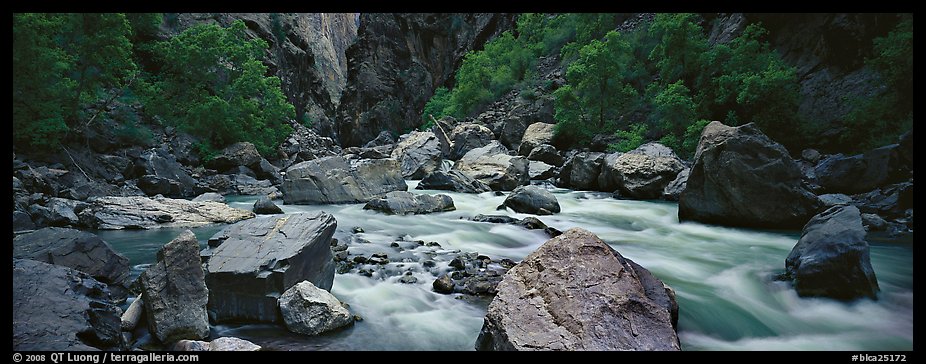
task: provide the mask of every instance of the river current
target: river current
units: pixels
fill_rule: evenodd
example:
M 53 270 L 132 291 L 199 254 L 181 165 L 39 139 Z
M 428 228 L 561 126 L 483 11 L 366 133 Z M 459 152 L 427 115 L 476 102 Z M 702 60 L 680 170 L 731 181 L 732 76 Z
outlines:
M 800 298 L 788 285 L 773 278 L 784 270 L 784 260 L 799 237 L 799 232 L 780 232 L 730 228 L 678 221 L 675 202 L 616 200 L 608 194 L 567 190 L 546 186 L 556 195 L 563 212 L 538 218 L 548 225 L 563 231 L 578 226 L 596 234 L 625 256 L 637 262 L 675 289 L 680 309 L 678 330 L 683 350 L 913 350 L 913 264 L 912 243 L 871 243 L 871 262 L 882 289 L 878 301 L 864 299 L 848 303 L 819 298 Z M 430 288 L 435 276 L 416 262 L 394 260 L 388 268 L 411 271 L 418 281 L 412 284 L 398 283 L 399 276 L 363 276 L 356 273 L 336 274 L 331 292 L 364 319 L 350 328 L 320 337 L 304 337 L 274 325 L 220 325 L 213 328 L 212 337 L 233 336 L 246 339 L 271 350 L 473 350 L 489 300 L 434 293 Z M 466 219 L 478 214 L 504 214 L 520 218 L 530 215 L 495 210 L 505 199 L 491 192 L 479 194 L 413 190 L 418 181 L 409 181 L 409 192 L 450 194 L 457 210 L 426 215 L 393 216 L 362 209 L 363 204 L 333 205 L 279 205 L 286 213 L 324 211 L 333 214 L 338 222 L 337 239 L 349 242 L 352 227 L 361 227 L 364 232 L 355 235 L 370 243 L 349 245 L 351 254 L 388 253 L 391 259 L 397 251 L 389 244 L 396 241 L 438 241 L 442 251 L 480 252 L 496 260 L 507 257 L 518 262 L 548 239 L 541 230 L 529 230 L 511 225 L 472 222 Z M 154 261 L 157 249 L 180 233 L 179 228 L 141 231 L 98 231 L 99 235 L 130 260 L 136 275 Z M 229 196 L 229 206 L 250 210 L 257 197 Z M 224 226 L 210 226 L 192 229 L 204 247 L 206 240 Z M 449 259 L 437 258 L 437 268 L 446 268 Z M 418 254 L 417 247 L 403 254 Z

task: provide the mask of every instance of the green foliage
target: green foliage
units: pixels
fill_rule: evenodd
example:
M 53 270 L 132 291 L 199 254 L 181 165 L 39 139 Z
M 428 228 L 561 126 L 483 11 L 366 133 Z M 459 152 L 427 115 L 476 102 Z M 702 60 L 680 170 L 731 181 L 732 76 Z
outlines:
M 295 117 L 294 107 L 287 102 L 280 88 L 280 78 L 266 77 L 267 69 L 260 61 L 267 44 L 261 39 L 245 40 L 245 24 L 238 20 L 225 29 L 213 24 L 194 26 L 167 41 L 156 44 L 153 48 L 161 68 L 161 73 L 140 87 L 152 112 L 161 116 L 168 124 L 177 126 L 207 142 L 200 149 L 207 154 L 234 142 L 247 141 L 253 143 L 261 154 L 269 157 L 290 133 L 292 128 L 284 122 Z
M 456 86 L 451 94 L 452 106 L 450 110 L 453 115 L 459 117 L 468 116 L 483 108 L 512 89 L 518 81 L 522 80 L 528 68 L 533 66 L 537 56 L 528 48 L 522 46 L 511 32 L 506 32 L 486 44 L 482 51 L 472 51 L 467 54 L 456 76 Z
M 627 152 L 637 148 L 645 143 L 646 138 L 645 137 L 648 131 L 646 125 L 641 123 L 632 125 L 627 130 L 619 130 L 615 132 L 615 136 L 620 140 L 616 143 L 610 144 L 608 149 L 612 152 Z
M 873 39 L 873 57 L 866 59 L 866 64 L 878 71 L 886 82 L 886 93 L 873 98 L 846 100 L 856 105 L 846 117 L 847 130 L 841 134 L 841 144 L 854 147 L 849 151 L 862 151 L 895 142 L 898 135 L 912 128 L 913 122 L 913 21 L 912 16 L 905 15 L 890 33 L 885 36 Z
M 689 89 L 683 85 L 681 79 L 671 84 L 670 84 L 657 95 L 653 101 L 654 107 L 654 115 L 660 128 L 668 134 L 679 138 L 685 131 L 687 127 L 695 120 L 696 114 L 696 106 L 690 95 Z M 677 150 L 677 145 L 671 147 Z
M 571 59 L 579 55 L 580 51 L 585 45 L 594 40 L 599 40 L 618 25 L 618 14 L 610 13 L 579 13 L 565 15 L 562 21 L 566 25 L 571 25 L 574 30 L 574 40 L 566 44 L 562 47 L 561 54 L 564 59 Z
M 451 103 L 451 94 L 448 89 L 444 87 L 439 87 L 435 92 L 431 99 L 425 105 L 422 115 L 422 120 L 423 124 L 420 128 L 422 131 L 430 129 L 434 124 L 431 118 L 438 119 L 452 114 Z
M 274 35 L 277 42 L 283 43 L 286 39 L 286 34 L 284 30 L 281 22 L 279 13 L 271 13 L 270 16 L 272 31 Z
M 694 86 L 694 80 L 697 73 L 702 71 L 702 58 L 708 47 L 707 41 L 701 29 L 697 24 L 696 15 L 688 13 L 679 13 L 677 14 L 658 14 L 649 28 L 650 36 L 658 41 L 649 55 L 649 60 L 655 63 L 660 79 L 666 84 L 673 83 L 678 80 L 683 80 L 689 87 Z
M 685 157 L 693 156 L 697 148 L 703 130 L 710 121 L 702 119 L 697 121 L 694 123 L 687 126 L 682 138 L 682 140 L 680 148 L 676 150 L 679 155 Z

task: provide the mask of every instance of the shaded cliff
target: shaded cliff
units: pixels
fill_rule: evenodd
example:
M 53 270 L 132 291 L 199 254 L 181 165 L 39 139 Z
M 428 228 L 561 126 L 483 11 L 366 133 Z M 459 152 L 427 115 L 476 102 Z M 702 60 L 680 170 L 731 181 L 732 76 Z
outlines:
M 347 50 L 348 66 L 348 81 L 337 114 L 339 140 L 343 146 L 358 146 L 374 138 L 383 130 L 401 133 L 417 127 L 421 122 L 420 112 L 436 87 L 451 84 L 453 76 L 468 51 L 481 48 L 487 40 L 513 27 L 516 14 L 362 14 L 356 43 Z

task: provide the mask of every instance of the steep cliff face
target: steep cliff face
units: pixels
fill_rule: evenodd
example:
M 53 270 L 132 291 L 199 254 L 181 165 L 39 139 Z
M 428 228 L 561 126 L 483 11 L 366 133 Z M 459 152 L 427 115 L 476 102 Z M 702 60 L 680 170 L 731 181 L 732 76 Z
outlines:
M 339 140 L 343 146 L 357 146 L 376 137 L 383 130 L 402 132 L 412 129 L 421 124 L 420 113 L 436 87 L 449 84 L 467 51 L 481 48 L 486 41 L 512 27 L 516 14 L 361 14 L 357 42 L 347 50 L 348 66 L 348 80 L 337 114 Z
M 193 25 L 203 23 L 215 23 L 226 26 L 236 20 L 242 20 L 247 26 L 249 36 L 266 40 L 270 47 L 265 61 L 273 74 L 281 78 L 283 91 L 287 98 L 296 108 L 297 118 L 307 118 L 318 132 L 325 136 L 334 135 L 336 130 L 332 121 L 347 79 L 347 61 L 345 51 L 357 35 L 358 14 L 348 13 L 301 13 L 295 14 L 259 13 L 185 13 L 181 14 L 167 14 L 164 29 L 166 35 L 175 34 Z
M 768 39 L 772 47 L 777 50 L 788 64 L 796 67 L 800 85 L 801 102 L 799 108 L 799 114 L 810 123 L 826 126 L 828 132 L 820 137 L 818 146 L 827 149 L 829 143 L 835 142 L 834 137 L 841 133 L 840 122 L 853 106 L 851 99 L 872 97 L 884 92 L 883 83 L 877 73 L 864 64 L 864 58 L 872 56 L 872 39 L 886 35 L 897 24 L 899 17 L 895 14 L 874 14 L 816 13 L 812 14 L 702 14 L 707 21 L 707 29 L 712 42 L 726 42 L 732 39 L 751 23 L 760 22 L 769 32 Z

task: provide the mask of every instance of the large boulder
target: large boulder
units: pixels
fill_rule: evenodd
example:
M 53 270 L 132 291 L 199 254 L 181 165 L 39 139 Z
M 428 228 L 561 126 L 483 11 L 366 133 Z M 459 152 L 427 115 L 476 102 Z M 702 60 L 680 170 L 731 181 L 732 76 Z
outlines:
M 824 159 L 815 166 L 814 171 L 817 181 L 826 193 L 837 193 L 852 194 L 866 192 L 891 182 L 895 182 L 904 176 L 900 170 L 902 163 L 900 153 L 900 148 L 898 144 L 893 144 L 866 152 L 866 153 L 847 157 L 839 154 Z
M 539 145 L 552 143 L 554 135 L 554 128 L 555 124 L 551 124 L 540 122 L 529 124 L 524 133 L 518 149 L 518 154 L 524 156 L 529 156 L 533 149 Z
M 109 244 L 94 234 L 78 230 L 68 228 L 49 227 L 15 237 L 13 241 L 13 257 L 34 260 L 67 267 L 85 273 L 106 284 L 126 286 L 129 273 L 129 260 L 124 256 L 113 250 Z
M 440 194 L 434 195 L 416 194 L 405 191 L 396 191 L 388 193 L 383 197 L 368 202 L 363 209 L 370 209 L 383 212 L 389 214 L 397 214 L 401 215 L 410 214 L 426 214 L 436 212 L 450 211 L 455 210 L 452 198 L 448 195 Z
M 420 179 L 427 174 L 439 168 L 441 163 L 441 148 L 440 143 L 434 133 L 414 131 L 403 139 L 397 143 L 391 154 L 392 158 L 398 160 L 401 166 L 401 173 L 405 178 L 414 179 Z
M 803 185 L 800 168 L 781 145 L 771 140 L 752 123 L 737 127 L 730 127 L 716 121 L 707 125 L 703 130 L 687 182 L 687 186 L 680 196 L 679 205 L 679 220 L 684 221 L 690 220 L 722 225 L 767 228 L 799 228 L 817 212 L 822 205 L 816 196 Z
M 508 150 L 497 141 L 493 141 L 484 147 L 472 149 L 453 165 L 453 169 L 461 172 L 474 179 L 480 180 L 494 190 L 499 191 L 510 191 L 518 186 L 525 185 L 529 182 L 529 163 L 524 157 L 508 155 Z
M 153 195 L 160 193 L 172 197 L 187 197 L 195 195 L 197 183 L 170 152 L 162 148 L 153 148 L 144 151 L 138 157 L 133 159 L 123 172 L 126 179 L 145 177 L 139 184 L 142 189 L 146 194 Z
M 491 187 L 479 180 L 470 177 L 462 172 L 457 170 L 443 171 L 438 170 L 430 173 L 421 180 L 415 189 L 445 190 L 466 193 L 478 193 L 492 191 Z
M 261 346 L 255 344 L 249 341 L 233 337 L 220 337 L 210 342 L 191 340 L 180 340 L 171 348 L 175 351 L 257 351 L 261 350 Z
M 554 195 L 550 192 L 543 188 L 531 185 L 526 186 L 520 186 L 511 192 L 504 201 L 503 205 L 517 212 L 541 215 L 547 215 L 560 212 L 560 206 Z
M 580 190 L 598 190 L 598 181 L 605 154 L 598 152 L 581 152 L 575 154 L 564 163 L 559 175 L 559 186 Z
M 449 137 L 452 142 L 452 148 L 450 154 L 450 160 L 457 160 L 461 158 L 472 149 L 479 148 L 487 145 L 494 140 L 494 135 L 490 129 L 484 126 L 477 124 L 472 124 L 469 123 L 456 126 L 451 132 Z
M 217 170 L 221 172 L 241 166 L 249 167 L 260 163 L 263 158 L 253 144 L 249 142 L 237 142 L 225 148 L 212 159 L 206 162 L 205 167 Z
M 849 300 L 861 297 L 877 298 L 879 286 L 870 262 L 870 248 L 865 240 L 866 232 L 863 226 L 860 211 L 854 206 L 839 205 L 830 208 L 812 218 L 803 229 L 801 237 L 786 259 L 786 276 L 793 280 L 795 289 L 800 296 L 822 296 L 845 300 Z
M 285 291 L 279 299 L 279 307 L 284 323 L 290 331 L 307 335 L 316 335 L 352 324 L 353 318 L 350 313 L 335 296 L 326 290 L 317 287 L 308 281 L 302 281 Z
M 190 231 L 186 230 L 173 240 L 164 245 L 158 252 L 156 262 L 139 276 L 142 289 L 142 296 L 149 330 L 160 342 L 167 343 L 183 339 L 201 339 L 209 336 L 209 322 L 206 307 L 209 295 L 200 258 L 198 238 Z
M 210 246 L 215 246 L 205 266 L 207 284 L 209 288 L 209 315 L 216 322 L 240 321 L 263 322 L 280 322 L 277 299 L 283 292 L 299 282 L 307 280 L 324 289 L 331 289 L 335 267 L 329 245 L 337 225 L 335 218 L 326 213 L 296 213 L 245 221 L 225 228 L 210 239 Z
M 139 196 L 123 197 L 109 196 L 89 199 L 89 206 L 78 213 L 81 225 L 92 228 L 107 230 L 130 229 L 147 229 L 165 227 L 196 227 L 214 223 L 233 223 L 241 220 L 253 218 L 255 213 L 230 207 L 224 203 L 212 202 L 200 202 L 160 197 L 151 198 Z
M 561 167 L 565 161 L 562 155 L 552 145 L 546 144 L 541 144 L 533 148 L 528 156 L 528 160 L 542 162 L 559 167 Z
M 543 180 L 555 177 L 557 170 L 555 166 L 539 161 L 535 161 L 531 160 L 529 163 L 529 176 L 531 180 Z
M 617 153 L 606 156 L 603 161 L 598 183 L 601 190 L 606 191 L 616 190 L 623 196 L 638 199 L 653 199 L 661 197 L 663 191 L 678 175 L 685 167 L 683 163 L 670 148 L 658 143 L 652 142 L 643 145 L 629 152 L 621 154 Z
M 498 293 L 489 306 L 482 329 L 476 343 L 476 350 L 681 350 L 673 324 L 673 311 L 677 308 L 667 286 L 642 267 L 625 258 L 590 232 L 579 228 L 574 228 L 548 241 L 507 272 L 497 289 Z
M 392 191 L 406 191 L 407 187 L 397 161 L 392 159 L 354 160 L 349 162 L 341 156 L 333 156 L 302 162 L 291 167 L 287 170 L 281 189 L 286 204 L 322 204 L 366 202 Z
M 255 202 L 252 209 L 255 214 L 281 214 L 283 213 L 282 209 L 275 204 L 266 196 L 262 196 Z
M 121 311 L 110 296 L 107 285 L 99 282 L 86 274 L 66 267 L 25 259 L 13 259 L 12 269 L 13 351 L 34 351 L 124 349 L 124 344 L 120 328 Z

